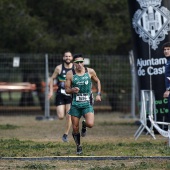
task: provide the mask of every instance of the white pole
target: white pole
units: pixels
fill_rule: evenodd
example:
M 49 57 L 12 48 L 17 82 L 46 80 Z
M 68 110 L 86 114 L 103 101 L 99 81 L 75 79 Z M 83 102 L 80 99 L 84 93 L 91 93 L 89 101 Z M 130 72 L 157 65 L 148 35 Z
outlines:
M 135 84 L 135 79 L 136 81 L 135 76 L 135 71 L 134 60 L 133 51 L 130 51 L 129 53 L 129 57 L 131 68 L 132 83 L 131 99 L 131 112 L 132 118 L 135 118 L 135 89 L 136 91 Z
M 49 73 L 48 69 L 49 71 L 48 64 L 48 54 L 45 54 L 45 84 L 46 82 L 45 91 L 45 109 L 44 116 L 40 116 L 36 117 L 36 120 L 54 120 L 55 117 L 50 117 L 50 103 L 48 97 L 49 89 L 48 82 L 49 84 L 48 80 L 49 78 Z
M 45 78 L 46 82 L 45 91 L 45 117 L 48 118 L 50 117 L 49 102 L 48 96 L 49 90 L 48 81 L 49 75 L 48 60 L 48 54 L 45 54 Z

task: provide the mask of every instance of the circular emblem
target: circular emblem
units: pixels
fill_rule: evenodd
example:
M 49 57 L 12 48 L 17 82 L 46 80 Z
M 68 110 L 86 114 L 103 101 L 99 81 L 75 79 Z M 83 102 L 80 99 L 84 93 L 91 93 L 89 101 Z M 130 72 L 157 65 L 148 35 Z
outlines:
M 88 83 L 88 81 L 85 81 L 86 86 Z
M 163 7 L 161 7 L 161 1 L 163 0 L 137 0 L 140 5 L 142 9 L 137 10 L 134 16 L 132 23 L 135 30 L 138 35 L 139 33 L 139 37 L 141 37 L 143 41 L 151 45 L 151 48 L 155 50 L 157 49 L 160 42 L 161 41 L 165 39 L 165 35 L 168 35 L 168 31 L 170 31 L 170 12 L 167 8 Z

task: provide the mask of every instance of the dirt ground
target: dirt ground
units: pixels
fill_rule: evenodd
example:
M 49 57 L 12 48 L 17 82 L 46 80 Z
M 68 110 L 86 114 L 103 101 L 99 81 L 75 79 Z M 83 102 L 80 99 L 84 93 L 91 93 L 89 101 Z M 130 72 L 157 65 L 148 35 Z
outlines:
M 26 115 L 20 116 L 14 115 L 16 116 L 0 116 L 0 125 L 4 125 L 7 124 L 19 126 L 20 127 L 11 131 L 11 130 L 0 131 L 0 138 L 8 139 L 9 138 L 16 138 L 21 140 L 44 141 L 53 141 L 51 142 L 59 141 L 63 142 L 61 138 L 64 132 L 65 126 L 65 120 L 60 120 L 53 116 L 55 118 L 51 120 L 47 119 L 37 120 L 38 114 L 37 116 L 33 115 L 30 116 Z M 107 112 L 102 113 L 95 113 L 95 124 L 93 128 L 87 130 L 87 137 L 83 139 L 84 142 L 93 141 L 99 141 L 122 142 L 126 141 L 127 142 L 135 142 L 134 135 L 138 127 L 133 124 L 139 119 L 132 119 L 130 114 L 117 113 Z M 147 133 L 142 133 L 137 141 L 148 140 L 154 139 L 149 135 L 144 135 Z M 73 139 L 71 134 L 72 130 L 70 128 L 69 137 L 69 141 L 73 143 Z M 163 141 L 165 140 L 162 136 L 157 136 L 157 140 L 161 140 Z M 126 126 L 124 125 L 129 124 L 133 126 Z
M 22 140 L 42 141 L 55 142 L 55 141 L 62 142 L 61 138 L 64 132 L 65 126 L 65 120 L 60 120 L 53 116 L 55 118 L 51 120 L 47 119 L 37 120 L 38 114 L 37 116 L 33 115 L 27 116 L 29 115 L 18 116 L 0 116 L 0 125 L 10 124 L 11 125 L 15 125 L 20 127 L 13 130 L 4 130 L 6 131 L 1 130 L 0 134 L 0 138 L 2 139 L 16 138 Z M 94 142 L 98 141 L 117 142 L 135 142 L 134 135 L 139 126 L 134 125 L 138 119 L 132 119 L 130 114 L 117 113 L 107 112 L 102 113 L 95 113 L 95 124 L 93 128 L 87 130 L 87 137 L 83 138 L 83 142 L 94 141 Z M 139 137 L 137 141 L 145 140 L 154 140 L 150 135 L 144 135 L 147 133 L 143 132 Z M 69 133 L 69 141 L 73 143 L 72 132 L 72 127 Z M 166 139 L 160 136 L 157 136 L 157 140 L 164 140 Z M 123 126 L 127 124 L 131 124 L 133 126 Z
M 36 120 L 37 116 L 33 115 L 30 116 L 26 115 L 20 116 L 14 115 L 16 116 L 0 116 L 0 125 L 4 125 L 7 124 L 19 126 L 20 127 L 13 130 L 0 130 L 0 139 L 7 139 L 16 138 L 20 140 L 42 141 L 53 142 L 57 141 L 58 142 L 62 142 L 61 138 L 64 132 L 65 124 L 65 120 L 60 120 L 56 119 L 48 120 L 47 119 L 41 120 Z M 114 143 L 123 142 L 135 142 L 134 135 L 139 126 L 134 125 L 138 119 L 132 119 L 130 114 L 115 113 L 109 112 L 103 113 L 95 113 L 95 125 L 92 129 L 88 129 L 87 133 L 87 137 L 83 138 L 82 142 L 110 142 Z M 60 161 L 54 162 L 56 161 L 50 161 L 50 167 L 45 167 L 47 168 L 42 167 L 36 168 L 36 167 L 40 166 L 40 162 L 32 162 L 31 165 L 29 161 L 5 160 L 0 160 L 0 164 L 1 164 L 0 168 L 7 169 L 14 169 L 18 167 L 17 169 L 48 169 L 75 169 L 73 170 L 80 169 L 91 169 L 98 166 L 100 167 L 109 165 L 111 167 L 117 166 L 117 169 L 126 169 L 123 164 L 132 165 L 141 164 L 142 161 L 136 160 L 130 160 L 106 161 L 108 160 L 102 161 L 87 161 L 83 162 L 79 161 L 66 162 Z M 149 135 L 147 135 L 143 132 L 136 142 L 140 141 L 151 141 L 154 139 Z M 158 135 L 156 139 L 165 143 L 165 138 Z M 69 138 L 69 142 L 73 143 L 73 141 L 70 129 Z M 49 161 L 43 161 L 43 166 L 49 166 Z M 114 123 L 114 128 L 110 128 L 110 125 L 113 125 Z M 126 126 L 124 125 L 129 124 L 133 126 Z M 29 167 L 34 165 L 34 168 Z M 54 167 L 51 165 L 55 165 Z
M 62 141 L 61 138 L 64 132 L 65 124 L 65 120 L 58 120 L 57 118 L 52 120 L 45 119 L 43 120 L 37 120 L 35 119 L 39 116 L 28 116 L 25 115 L 21 116 L 0 116 L 0 124 L 4 124 L 2 125 L 8 124 L 15 125 L 20 127 L 22 128 L 16 128 L 18 129 L 12 131 L 10 130 L 1 131 L 0 136 L 0 138 L 15 138 L 23 140 L 45 141 Z M 121 123 L 133 123 L 137 120 L 130 118 L 130 115 L 125 115 L 121 113 L 113 113 L 109 112 L 107 113 L 99 113 L 95 114 L 95 125 L 92 129 L 88 129 L 88 135 L 86 139 L 87 140 L 113 140 L 111 141 L 121 140 L 121 141 L 125 139 L 134 140 L 133 136 L 138 127 L 134 126 L 130 126 L 130 129 L 125 128 L 125 126 L 121 126 Z M 114 129 L 108 128 L 110 127 L 106 125 L 112 124 L 116 124 L 117 123 L 116 128 Z M 71 130 L 70 131 L 69 136 L 69 140 L 72 141 Z

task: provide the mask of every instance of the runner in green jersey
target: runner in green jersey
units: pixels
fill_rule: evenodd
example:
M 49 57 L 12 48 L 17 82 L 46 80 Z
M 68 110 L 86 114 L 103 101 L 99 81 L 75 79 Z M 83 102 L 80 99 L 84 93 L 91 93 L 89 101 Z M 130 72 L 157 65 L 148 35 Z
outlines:
M 94 114 L 93 107 L 90 103 L 91 85 L 92 84 L 91 80 L 94 80 L 95 83 L 96 81 L 98 92 L 96 96 L 96 101 L 101 101 L 101 85 L 100 81 L 95 72 L 94 69 L 84 67 L 84 58 L 81 54 L 77 54 L 75 55 L 74 56 L 74 69 L 70 71 L 67 72 L 66 77 L 65 87 L 66 93 L 71 94 L 72 94 L 72 102 L 71 107 L 69 113 L 71 116 L 72 124 L 73 128 L 73 132 L 72 134 L 74 139 L 77 146 L 77 154 L 81 154 L 82 152 L 82 148 L 80 144 L 80 140 L 79 123 L 81 117 L 84 116 L 85 120 L 85 121 L 82 122 L 82 125 L 81 136 L 84 137 L 86 132 L 86 127 L 92 128 L 94 124 Z
M 75 87 L 79 88 L 79 92 L 77 93 L 73 93 L 72 96 L 72 106 L 75 106 L 70 109 L 77 108 L 90 108 L 88 107 L 92 108 L 92 105 L 91 107 L 90 102 L 91 88 L 92 84 L 91 79 L 88 72 L 87 68 L 85 66 L 85 71 L 84 75 L 82 75 L 80 76 L 75 73 L 75 70 L 73 70 L 72 86 L 73 88 Z M 72 111 L 73 110 L 70 110 L 70 114 L 77 117 L 81 118 L 82 114 L 83 115 L 87 113 L 76 112 L 76 110 Z M 93 109 L 90 110 L 93 112 Z

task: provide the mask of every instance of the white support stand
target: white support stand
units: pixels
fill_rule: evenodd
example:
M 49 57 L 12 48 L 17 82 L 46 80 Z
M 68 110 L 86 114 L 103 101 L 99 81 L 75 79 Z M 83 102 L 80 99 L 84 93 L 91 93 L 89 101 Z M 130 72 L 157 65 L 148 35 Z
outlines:
M 140 117 L 140 121 L 141 125 L 140 126 L 137 130 L 135 134 L 134 135 L 136 141 L 137 139 L 141 134 L 144 130 L 145 129 L 147 130 L 147 134 L 148 133 L 155 139 L 156 139 L 154 133 L 153 129 L 153 125 L 151 123 L 151 127 L 148 127 L 147 124 L 147 119 L 148 121 L 147 115 L 154 115 L 155 121 L 156 119 L 156 113 L 155 102 L 155 98 L 154 94 L 152 90 L 141 90 L 141 104 Z
M 153 115 L 149 115 L 149 119 L 151 123 L 160 134 L 164 137 L 168 138 L 168 145 L 170 148 L 170 123 L 166 122 L 158 122 L 153 120 Z M 159 124 L 168 126 L 168 131 L 166 131 L 160 128 L 159 125 Z

